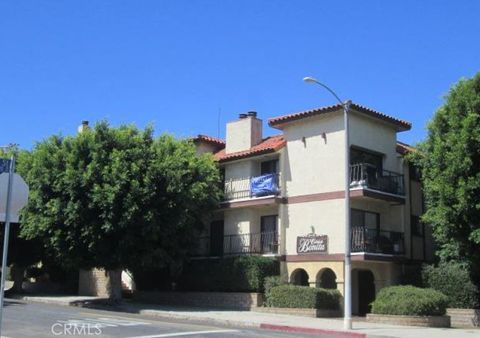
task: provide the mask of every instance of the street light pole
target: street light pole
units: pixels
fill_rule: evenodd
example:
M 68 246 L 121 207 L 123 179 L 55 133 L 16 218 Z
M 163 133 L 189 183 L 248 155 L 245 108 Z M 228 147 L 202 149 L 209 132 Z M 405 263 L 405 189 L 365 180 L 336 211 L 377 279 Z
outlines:
M 342 101 L 334 91 L 324 84 L 312 77 L 305 77 L 303 80 L 308 83 L 313 83 L 319 85 L 332 94 L 343 107 L 344 123 L 345 137 L 344 154 L 344 158 L 345 202 L 345 244 L 344 248 L 345 252 L 344 261 L 344 330 L 352 330 L 352 305 L 351 270 L 350 225 L 350 152 L 349 129 L 349 108 L 351 104 L 350 100 L 346 101 Z
M 7 261 L 10 227 L 10 214 L 12 195 L 13 180 L 15 168 L 15 149 L 13 149 L 10 161 L 9 174 L 8 180 L 6 202 L 5 217 L 4 240 L 3 250 L 2 265 L 1 277 L 0 288 L 0 337 L 2 330 L 3 311 L 4 301 L 4 293 L 6 274 Z

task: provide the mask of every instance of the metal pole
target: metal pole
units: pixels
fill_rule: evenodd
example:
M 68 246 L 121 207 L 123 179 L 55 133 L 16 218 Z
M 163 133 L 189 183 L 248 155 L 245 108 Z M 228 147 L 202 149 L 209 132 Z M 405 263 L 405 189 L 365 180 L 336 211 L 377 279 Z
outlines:
M 10 208 L 12 193 L 13 182 L 15 166 L 15 153 L 12 153 L 9 174 L 7 192 L 6 204 L 5 217 L 4 240 L 3 250 L 2 265 L 1 281 L 0 286 L 0 336 L 1 338 L 2 324 L 3 315 L 4 297 L 4 293 L 6 274 L 7 261 L 8 251 L 9 238 L 10 226 Z
M 347 101 L 343 103 L 344 117 L 345 143 L 345 158 L 344 160 L 345 168 L 345 240 L 344 275 L 344 330 L 352 330 L 352 320 L 351 316 L 352 312 L 352 306 L 351 302 L 352 298 L 351 279 L 351 275 L 350 230 L 350 156 L 349 133 L 349 125 L 348 112 L 351 101 Z
M 335 92 L 331 88 L 312 77 L 305 77 L 303 80 L 308 83 L 314 83 L 320 85 L 332 94 L 343 107 L 344 119 L 345 140 L 344 153 L 344 159 L 345 199 L 345 225 L 344 223 L 345 236 L 344 251 L 345 249 L 344 264 L 344 330 L 352 330 L 352 320 L 351 316 L 352 312 L 352 295 L 351 272 L 351 250 L 350 217 L 350 156 L 349 133 L 349 120 L 348 116 L 349 108 L 352 102 L 350 100 L 343 102 Z

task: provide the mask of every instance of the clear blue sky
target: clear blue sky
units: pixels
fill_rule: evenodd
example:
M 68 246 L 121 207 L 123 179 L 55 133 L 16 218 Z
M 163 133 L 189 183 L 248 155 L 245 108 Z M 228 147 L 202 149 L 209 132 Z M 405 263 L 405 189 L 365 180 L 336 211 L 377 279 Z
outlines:
M 81 120 L 97 121 L 105 118 L 113 125 L 133 123 L 141 127 L 154 122 L 157 133 L 170 132 L 178 136 L 188 136 L 200 133 L 217 135 L 217 117 L 220 109 L 222 122 L 220 136 L 224 136 L 224 123 L 236 117 L 239 112 L 254 110 L 266 121 L 269 117 L 334 103 L 333 99 L 320 88 L 302 82 L 303 76 L 312 75 L 331 86 L 342 97 L 412 122 L 412 131 L 399 134 L 399 139 L 410 143 L 420 141 L 425 135 L 425 126 L 450 86 L 461 77 L 470 77 L 480 70 L 480 1 L 225 1 L 70 0 L 66 1 L 41 0 L 23 1 L 1 1 L 0 9 L 0 144 L 15 142 L 26 148 L 54 133 L 73 134 Z

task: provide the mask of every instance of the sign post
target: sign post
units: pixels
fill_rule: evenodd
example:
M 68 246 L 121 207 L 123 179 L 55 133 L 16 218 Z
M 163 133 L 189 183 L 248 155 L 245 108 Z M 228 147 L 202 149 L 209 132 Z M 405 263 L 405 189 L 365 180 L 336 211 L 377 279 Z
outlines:
M 15 166 L 15 154 L 13 153 L 11 157 L 9 170 L 8 173 L 8 178 L 7 191 L 5 212 L 5 216 L 4 241 L 3 249 L 2 266 L 1 281 L 0 286 L 0 337 L 2 330 L 3 311 L 4 299 L 4 293 L 6 274 L 8 248 L 10 228 L 10 209 L 11 205 L 13 181 Z
M 10 226 L 11 222 L 18 223 L 19 219 L 19 212 L 22 207 L 26 205 L 28 198 L 29 189 L 22 177 L 15 173 L 15 149 L 13 149 L 13 153 L 10 160 L 0 159 L 0 222 L 4 222 L 4 239 L 0 288 L 0 336 L 1 338 L 4 298 L 4 294 L 8 253 Z M 11 149 L 11 147 L 7 147 L 6 148 Z

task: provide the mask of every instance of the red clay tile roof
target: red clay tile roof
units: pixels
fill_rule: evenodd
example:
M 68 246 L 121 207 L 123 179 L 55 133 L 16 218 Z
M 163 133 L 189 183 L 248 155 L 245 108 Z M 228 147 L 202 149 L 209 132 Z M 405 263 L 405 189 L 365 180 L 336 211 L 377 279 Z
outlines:
M 225 141 L 219 138 L 214 137 L 200 134 L 193 138 L 194 143 L 196 141 L 201 141 L 209 143 L 212 143 L 217 145 L 221 145 L 225 146 Z
M 282 124 L 301 119 L 308 117 L 324 114 L 336 111 L 343 108 L 341 104 L 337 104 L 335 105 L 327 106 L 305 111 L 286 115 L 272 118 L 268 122 L 271 127 L 281 128 Z M 411 127 L 411 123 L 406 121 L 389 116 L 385 114 L 366 107 L 362 106 L 358 104 L 352 103 L 350 107 L 356 111 L 372 117 L 378 118 L 380 119 L 398 126 L 398 130 L 404 131 L 405 130 L 409 130 Z
M 223 149 L 214 154 L 215 159 L 221 162 L 235 160 L 248 157 L 253 156 L 275 152 L 285 146 L 286 142 L 283 135 L 274 135 L 276 136 L 271 136 L 264 139 L 259 144 L 254 146 L 248 150 L 231 153 L 226 154 L 225 149 Z
M 396 149 L 397 153 L 402 154 L 400 155 L 405 155 L 413 151 L 415 151 L 415 148 L 405 143 L 398 141 L 397 140 Z

